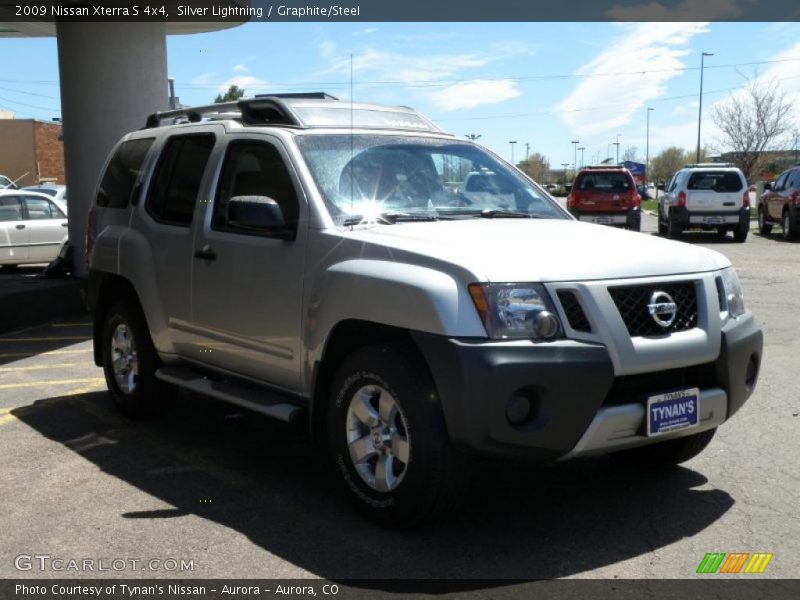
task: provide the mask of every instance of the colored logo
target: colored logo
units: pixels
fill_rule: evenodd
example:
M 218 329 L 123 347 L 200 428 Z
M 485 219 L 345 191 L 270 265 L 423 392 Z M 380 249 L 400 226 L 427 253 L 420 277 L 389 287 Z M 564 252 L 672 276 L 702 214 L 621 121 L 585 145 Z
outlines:
M 762 573 L 766 570 L 767 566 L 773 557 L 773 553 L 706 553 L 695 572 L 705 574 L 715 574 Z

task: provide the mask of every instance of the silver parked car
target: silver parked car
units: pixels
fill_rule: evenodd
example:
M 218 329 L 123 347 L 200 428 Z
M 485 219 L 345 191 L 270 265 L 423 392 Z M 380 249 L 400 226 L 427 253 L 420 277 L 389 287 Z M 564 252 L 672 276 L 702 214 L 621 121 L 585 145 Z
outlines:
M 48 263 L 56 258 L 67 241 L 67 220 L 66 207 L 45 194 L 23 190 L 0 190 L 0 265 L 11 267 L 26 264 Z

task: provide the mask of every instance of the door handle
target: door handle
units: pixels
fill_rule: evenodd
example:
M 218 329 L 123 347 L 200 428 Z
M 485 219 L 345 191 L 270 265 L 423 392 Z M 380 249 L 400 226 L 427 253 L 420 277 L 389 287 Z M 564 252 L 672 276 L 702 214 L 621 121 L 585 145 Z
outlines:
M 24 224 L 17 224 L 15 227 L 16 229 L 21 230 L 25 228 L 27 226 Z
M 194 254 L 195 258 L 205 260 L 212 261 L 216 259 L 216 254 L 209 245 L 205 245 L 201 250 L 197 250 Z

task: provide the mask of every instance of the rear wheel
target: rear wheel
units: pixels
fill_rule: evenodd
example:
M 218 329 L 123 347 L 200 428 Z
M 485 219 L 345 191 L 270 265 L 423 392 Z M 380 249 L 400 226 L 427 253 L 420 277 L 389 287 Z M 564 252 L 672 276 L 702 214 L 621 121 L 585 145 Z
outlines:
M 670 213 L 667 220 L 667 229 L 666 234 L 668 238 L 672 239 L 676 239 L 682 232 L 682 228 L 673 217 L 674 216 Z
M 630 464 L 645 467 L 666 467 L 676 465 L 687 461 L 698 455 L 709 445 L 715 434 L 716 428 L 688 436 L 622 451 L 611 454 L 614 459 Z
M 627 221 L 626 225 L 627 229 L 634 231 L 641 231 L 641 211 L 633 211 L 628 214 Z
M 660 205 L 658 208 L 657 224 L 658 222 L 658 234 L 661 236 L 666 236 L 668 231 L 668 227 L 666 222 L 662 218 L 663 213 Z
M 112 305 L 106 314 L 103 327 L 102 342 L 104 373 L 109 391 L 114 403 L 123 414 L 136 418 L 150 418 L 158 415 L 170 408 L 176 394 L 176 388 L 155 378 L 155 373 L 160 364 L 143 316 L 139 307 L 129 302 L 120 301 Z
M 741 219 L 739 223 L 734 231 L 734 240 L 739 243 L 743 243 L 746 241 L 749 231 L 749 215 L 746 219 Z
M 783 238 L 786 240 L 793 240 L 797 239 L 798 235 L 798 231 L 796 229 L 795 224 L 792 218 L 791 213 L 787 208 L 783 214 Z
M 758 212 L 758 219 L 759 233 L 762 235 L 768 235 L 771 233 L 773 226 L 772 224 L 767 222 L 765 212 L 763 207 L 759 205 Z
M 336 469 L 358 511 L 382 525 L 398 527 L 428 522 L 453 510 L 464 496 L 469 474 L 470 459 L 450 446 L 444 418 L 433 384 L 423 364 L 399 347 L 381 344 L 359 349 L 344 360 L 334 380 L 328 419 L 328 441 Z

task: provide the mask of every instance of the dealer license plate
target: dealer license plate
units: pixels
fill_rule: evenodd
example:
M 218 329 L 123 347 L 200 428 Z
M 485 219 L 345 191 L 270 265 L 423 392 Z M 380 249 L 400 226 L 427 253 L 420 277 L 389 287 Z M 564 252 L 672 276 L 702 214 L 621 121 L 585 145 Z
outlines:
M 647 436 L 654 436 L 678 430 L 696 427 L 699 422 L 698 408 L 699 388 L 693 388 L 656 395 L 649 397 L 647 403 Z

